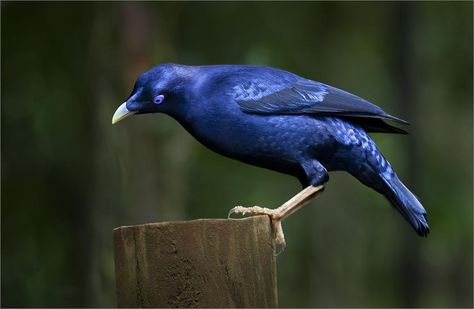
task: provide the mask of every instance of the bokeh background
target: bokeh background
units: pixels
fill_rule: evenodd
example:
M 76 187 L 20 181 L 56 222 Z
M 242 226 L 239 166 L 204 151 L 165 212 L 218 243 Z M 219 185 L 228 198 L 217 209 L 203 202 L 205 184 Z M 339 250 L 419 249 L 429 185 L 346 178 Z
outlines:
M 300 189 L 299 183 L 291 177 L 236 162 L 209 151 L 193 139 L 175 121 L 163 115 L 143 115 L 112 126 L 111 117 L 117 106 L 127 97 L 138 74 L 159 63 L 206 64 L 238 63 L 275 66 L 353 92 L 381 106 L 387 111 L 411 122 L 410 136 L 372 135 L 403 181 L 419 196 L 428 212 L 432 232 L 426 240 L 418 237 L 384 198 L 345 173 L 333 173 L 324 195 L 284 222 L 288 246 L 287 251 L 277 259 L 280 307 L 473 307 L 473 128 L 472 124 L 473 106 L 473 11 L 472 2 L 277 2 L 254 3 L 246 2 L 156 2 L 138 3 L 116 2 L 1 2 L 1 116 L 2 142 L 1 277 L 2 307 L 51 307 L 115 307 L 112 229 L 118 226 L 170 220 L 225 217 L 229 208 L 237 204 L 277 207 Z

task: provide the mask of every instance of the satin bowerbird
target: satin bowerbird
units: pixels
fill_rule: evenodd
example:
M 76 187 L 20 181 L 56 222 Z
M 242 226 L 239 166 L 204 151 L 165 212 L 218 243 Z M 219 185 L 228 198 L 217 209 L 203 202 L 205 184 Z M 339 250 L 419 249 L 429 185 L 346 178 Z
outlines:
M 304 189 L 281 206 L 274 209 L 259 207 L 234 207 L 229 213 L 267 214 L 271 217 L 275 231 L 276 242 L 284 247 L 285 241 L 281 224 L 282 220 L 308 202 L 323 190 L 331 171 L 347 171 L 365 185 L 384 195 L 420 236 L 426 236 L 429 232 L 425 209 L 418 200 L 401 181 L 368 133 L 373 132 L 405 134 L 407 132 L 389 123 L 405 124 L 407 122 L 389 114 L 379 107 L 362 98 L 331 86 L 302 77 L 286 71 L 269 67 L 240 65 L 189 66 L 174 64 L 161 64 L 142 74 L 137 80 L 130 96 L 117 110 L 113 116 L 112 124 L 132 115 L 151 113 L 164 113 L 174 118 L 195 138 L 213 151 L 234 159 L 294 176 L 302 183 Z

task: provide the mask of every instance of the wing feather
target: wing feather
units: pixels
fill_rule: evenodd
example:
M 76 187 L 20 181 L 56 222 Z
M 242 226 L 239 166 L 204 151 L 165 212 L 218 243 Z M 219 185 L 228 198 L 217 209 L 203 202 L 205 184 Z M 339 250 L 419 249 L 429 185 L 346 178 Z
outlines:
M 322 115 L 331 115 L 341 117 L 347 117 L 353 119 L 358 118 L 358 121 L 354 121 L 364 126 L 364 118 L 366 119 L 368 131 L 377 132 L 384 132 L 401 133 L 405 131 L 389 125 L 381 120 L 388 120 L 404 124 L 409 123 L 387 113 L 379 107 L 359 97 L 334 87 L 310 80 L 302 78 L 292 82 L 282 81 L 280 84 L 276 83 L 269 87 L 262 81 L 254 80 L 234 87 L 234 98 L 240 106 L 243 111 L 248 113 L 269 114 L 299 114 Z M 368 120 L 370 119 L 379 119 L 380 121 Z

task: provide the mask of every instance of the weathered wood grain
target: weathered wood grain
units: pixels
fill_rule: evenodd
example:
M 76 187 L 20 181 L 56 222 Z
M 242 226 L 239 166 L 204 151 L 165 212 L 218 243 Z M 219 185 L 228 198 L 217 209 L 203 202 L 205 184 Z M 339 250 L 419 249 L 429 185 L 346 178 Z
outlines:
M 166 222 L 124 227 L 114 229 L 115 266 L 117 290 L 117 302 L 119 307 L 277 307 L 276 263 L 274 252 L 274 243 L 270 220 L 266 215 L 241 219 L 204 219 L 180 222 Z

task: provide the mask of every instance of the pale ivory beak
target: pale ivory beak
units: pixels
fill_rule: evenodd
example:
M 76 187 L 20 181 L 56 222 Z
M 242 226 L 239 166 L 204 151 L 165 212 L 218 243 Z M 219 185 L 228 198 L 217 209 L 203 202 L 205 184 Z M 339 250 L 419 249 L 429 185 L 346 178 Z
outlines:
M 112 120 L 112 124 L 114 124 L 136 113 L 135 111 L 129 111 L 126 107 L 126 102 L 125 102 L 118 107 L 113 116 Z

